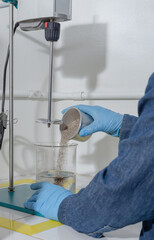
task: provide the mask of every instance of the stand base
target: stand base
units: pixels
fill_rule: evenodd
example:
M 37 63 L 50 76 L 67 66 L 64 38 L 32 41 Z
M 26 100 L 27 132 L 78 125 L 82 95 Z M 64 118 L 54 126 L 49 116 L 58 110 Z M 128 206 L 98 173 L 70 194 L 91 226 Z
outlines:
M 32 195 L 36 191 L 31 190 L 30 188 L 30 184 L 25 184 L 21 185 L 15 186 L 15 190 L 14 192 L 10 192 L 9 193 L 8 188 L 1 188 L 0 191 L 0 206 L 1 206 L 15 210 L 20 211 L 22 212 L 31 214 L 43 217 L 42 215 L 37 212 L 27 209 L 24 206 L 24 202 L 26 202 Z

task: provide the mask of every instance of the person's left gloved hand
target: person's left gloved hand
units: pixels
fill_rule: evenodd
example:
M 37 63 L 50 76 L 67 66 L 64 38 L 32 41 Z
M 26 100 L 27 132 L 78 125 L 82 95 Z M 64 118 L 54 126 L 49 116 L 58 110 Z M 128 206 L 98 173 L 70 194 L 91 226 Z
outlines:
M 46 182 L 39 182 L 31 185 L 31 189 L 33 190 L 37 190 L 28 201 L 24 203 L 25 208 L 27 208 L 38 212 L 48 219 L 52 219 L 53 220 L 58 221 L 58 213 L 59 207 L 62 201 L 67 197 L 73 194 L 73 193 L 59 186 Z
M 18 1 L 16 0 L 3 0 L 3 2 L 12 3 L 17 9 L 18 5 Z

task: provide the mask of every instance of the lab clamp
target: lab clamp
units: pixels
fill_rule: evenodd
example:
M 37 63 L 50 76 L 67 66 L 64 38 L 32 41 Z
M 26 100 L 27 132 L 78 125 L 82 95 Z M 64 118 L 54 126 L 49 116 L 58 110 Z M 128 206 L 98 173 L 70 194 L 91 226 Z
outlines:
M 52 93 L 53 62 L 53 54 L 54 42 L 58 41 L 60 34 L 60 22 L 71 20 L 72 14 L 72 0 L 18 0 L 18 21 L 14 26 L 14 8 L 13 4 L 6 4 L 7 8 L 9 5 L 9 44 L 4 73 L 6 79 L 6 73 L 8 61 L 9 61 L 9 188 L 0 189 L 0 205 L 6 207 L 33 214 L 40 215 L 32 211 L 24 208 L 24 202 L 31 196 L 32 192 L 29 187 L 29 185 L 23 184 L 25 185 L 16 186 L 16 190 L 14 187 L 14 130 L 13 128 L 14 120 L 13 101 L 14 103 L 13 88 L 13 84 L 14 62 L 13 57 L 14 45 L 14 41 L 13 37 L 17 27 L 19 26 L 22 31 L 28 31 L 45 30 L 45 39 L 50 42 L 50 50 L 49 73 L 49 82 L 48 105 L 48 114 L 47 119 L 40 119 L 44 124 L 45 122 L 49 128 L 51 124 L 55 122 L 51 120 Z M 0 139 L 2 144 L 4 132 L 6 128 L 7 116 L 5 115 L 4 110 L 0 115 L 0 121 L 2 117 L 2 123 L 0 131 Z M 3 94 L 4 100 L 5 103 L 5 94 Z

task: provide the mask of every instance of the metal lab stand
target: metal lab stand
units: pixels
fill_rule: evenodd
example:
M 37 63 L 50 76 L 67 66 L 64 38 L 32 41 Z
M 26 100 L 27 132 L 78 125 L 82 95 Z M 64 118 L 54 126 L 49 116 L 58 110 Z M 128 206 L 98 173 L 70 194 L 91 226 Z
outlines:
M 9 34 L 10 52 L 9 71 L 9 192 L 14 191 L 14 148 L 14 141 L 13 137 L 14 133 L 13 124 L 13 118 L 14 114 L 13 110 L 13 73 L 14 75 L 13 66 L 13 56 L 14 56 L 13 52 L 14 42 L 13 38 L 14 32 L 14 8 L 13 4 L 10 4 L 9 9 Z
M 14 43 L 13 39 L 14 31 L 14 8 L 13 4 L 6 3 L 0 2 L 0 8 L 4 8 L 9 7 L 9 44 L 10 52 L 9 71 L 9 192 L 14 191 L 14 153 L 13 149 L 14 145 L 13 138 L 13 73 L 14 75 L 13 68 L 13 51 Z
M 34 192 L 30 188 L 30 184 L 17 185 L 15 189 L 14 184 L 14 136 L 13 119 L 14 115 L 13 106 L 14 101 L 13 94 L 13 65 L 14 61 L 13 56 L 13 51 L 14 43 L 13 39 L 14 33 L 14 8 L 13 4 L 0 4 L 0 8 L 8 7 L 9 6 L 9 41 L 10 51 L 9 72 L 9 187 L 7 188 L 0 188 L 0 206 L 1 206 L 28 213 L 40 216 L 43 216 L 37 212 L 27 209 L 24 206 L 24 202 L 28 200 Z

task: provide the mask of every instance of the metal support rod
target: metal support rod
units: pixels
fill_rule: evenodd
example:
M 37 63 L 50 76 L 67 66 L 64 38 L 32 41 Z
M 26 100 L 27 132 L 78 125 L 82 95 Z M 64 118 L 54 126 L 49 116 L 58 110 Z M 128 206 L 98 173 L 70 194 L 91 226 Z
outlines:
M 13 4 L 10 4 L 9 11 L 9 34 L 10 52 L 9 71 L 9 191 L 14 191 L 14 156 L 13 145 L 14 147 L 13 138 L 13 47 L 14 23 L 14 9 Z
M 53 49 L 54 45 L 52 41 L 50 44 L 50 54 L 49 69 L 49 86 L 48 101 L 48 117 L 47 124 L 49 128 L 51 125 L 51 115 L 52 99 L 52 86 L 53 70 Z

